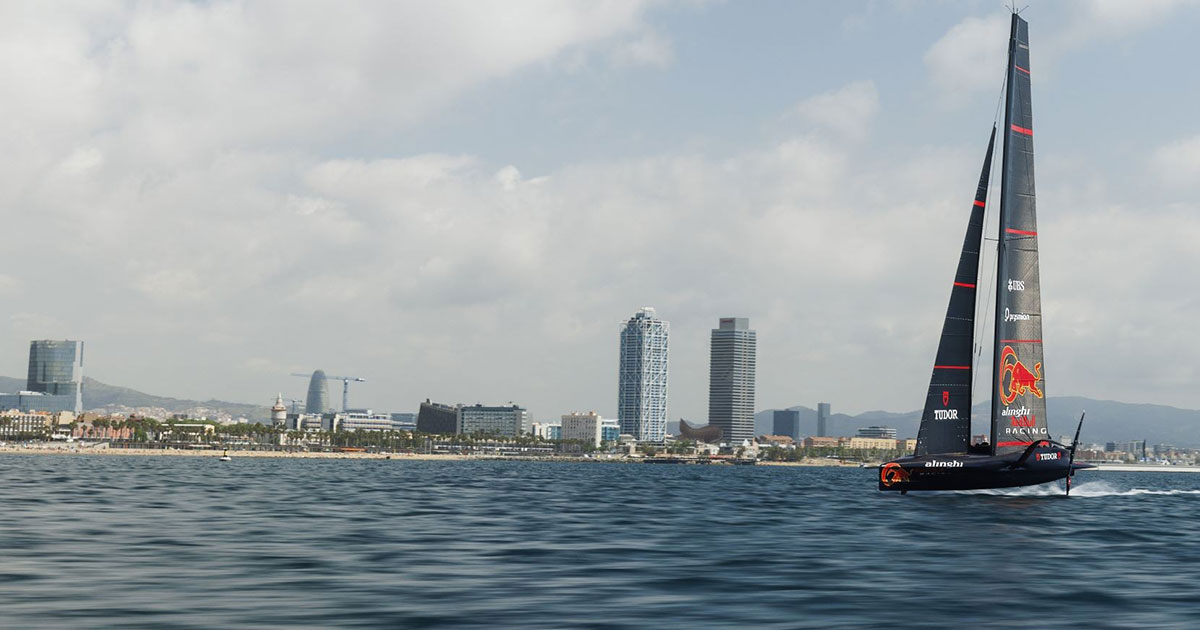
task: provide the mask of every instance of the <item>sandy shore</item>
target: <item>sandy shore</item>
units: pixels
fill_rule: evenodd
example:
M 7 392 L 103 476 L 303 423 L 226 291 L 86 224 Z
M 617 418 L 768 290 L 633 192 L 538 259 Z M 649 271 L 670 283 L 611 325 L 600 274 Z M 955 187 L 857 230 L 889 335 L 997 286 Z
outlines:
M 49 455 L 151 456 L 221 457 L 223 449 L 154 449 L 58 446 L 52 447 L 39 447 L 5 446 L 0 447 L 0 454 Z M 229 449 L 228 454 L 232 457 L 242 458 L 249 457 L 261 458 L 314 459 L 388 459 L 441 460 L 446 461 L 472 459 L 472 456 L 441 454 L 416 454 L 398 453 L 390 454 L 364 453 L 288 452 L 243 450 Z

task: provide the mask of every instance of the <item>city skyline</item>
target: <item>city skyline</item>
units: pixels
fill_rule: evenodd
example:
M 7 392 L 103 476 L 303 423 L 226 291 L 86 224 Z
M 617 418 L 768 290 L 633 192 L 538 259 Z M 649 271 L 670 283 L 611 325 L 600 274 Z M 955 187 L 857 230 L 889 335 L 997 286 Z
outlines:
M 339 8 L 348 25 L 332 31 L 330 8 L 302 3 L 231 10 L 225 3 L 7 8 L 0 30 L 12 47 L 4 93 L 11 122 L 0 134 L 11 150 L 0 172 L 0 204 L 9 231 L 28 236 L 10 245 L 11 259 L 39 262 L 0 269 L 0 301 L 8 315 L 0 343 L 1 374 L 21 376 L 28 339 L 86 339 L 89 376 L 182 398 L 258 401 L 278 391 L 304 399 L 296 370 L 368 375 L 354 397 L 367 407 L 411 410 L 419 400 L 521 401 L 541 418 L 583 407 L 615 418 L 612 328 L 640 304 L 654 304 L 673 327 L 671 419 L 706 417 L 708 333 L 713 317 L 735 312 L 749 316 L 771 345 L 759 350 L 758 408 L 771 409 L 822 398 L 849 412 L 919 408 L 946 296 L 944 288 L 999 87 L 1006 13 L 1001 3 L 970 2 L 947 5 L 851 3 L 745 7 L 701 4 L 529 5 L 513 20 L 503 7 L 408 6 Z M 1048 393 L 1200 408 L 1191 359 L 1200 349 L 1190 327 L 1200 305 L 1165 279 L 1198 267 L 1200 128 L 1188 109 L 1197 89 L 1172 77 L 1186 76 L 1200 9 L 1175 2 L 1109 4 L 1032 2 L 1039 166 Z M 1115 139 L 1096 132 L 1119 122 L 1128 132 Z M 392 24 L 388 36 L 350 24 Z M 1120 90 L 1095 77 L 1124 76 Z

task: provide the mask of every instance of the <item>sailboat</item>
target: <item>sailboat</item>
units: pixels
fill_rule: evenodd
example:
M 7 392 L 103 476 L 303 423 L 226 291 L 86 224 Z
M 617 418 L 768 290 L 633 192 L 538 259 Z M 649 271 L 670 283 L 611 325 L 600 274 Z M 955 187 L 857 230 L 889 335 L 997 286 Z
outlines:
M 1006 80 L 997 263 L 990 443 L 970 445 L 976 300 L 991 164 L 998 129 L 993 125 L 948 305 L 918 435 L 915 453 L 883 464 L 879 469 L 880 491 L 957 490 L 1026 486 L 1066 479 L 1068 495 L 1074 471 L 1093 466 L 1073 462 L 1083 417 L 1070 446 L 1053 441 L 1047 428 L 1040 283 L 1034 179 L 1028 24 L 1015 11 L 1012 16 Z

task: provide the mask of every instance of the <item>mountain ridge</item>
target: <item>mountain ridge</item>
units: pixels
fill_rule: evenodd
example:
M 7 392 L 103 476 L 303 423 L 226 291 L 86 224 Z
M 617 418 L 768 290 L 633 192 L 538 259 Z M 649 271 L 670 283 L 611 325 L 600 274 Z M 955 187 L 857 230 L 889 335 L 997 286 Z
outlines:
M 200 401 L 152 395 L 127 387 L 110 385 L 85 376 L 83 380 L 83 409 L 88 410 L 104 410 L 121 407 L 136 408 L 163 408 L 169 413 L 190 413 L 200 409 L 207 409 L 219 413 L 226 413 L 233 417 L 245 417 L 252 420 L 265 420 L 269 418 L 269 406 L 216 400 Z M 26 386 L 25 379 L 0 376 L 0 392 L 13 392 L 24 390 Z

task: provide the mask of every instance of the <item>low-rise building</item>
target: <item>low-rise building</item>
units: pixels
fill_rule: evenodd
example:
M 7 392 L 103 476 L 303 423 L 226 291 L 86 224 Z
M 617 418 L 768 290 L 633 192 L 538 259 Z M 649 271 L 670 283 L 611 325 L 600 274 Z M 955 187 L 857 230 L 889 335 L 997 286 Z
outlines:
M 54 413 L 39 411 L 22 411 L 18 409 L 11 409 L 0 413 L 0 437 L 9 438 L 30 438 L 44 436 L 48 436 L 56 426 Z
M 792 437 L 784 435 L 764 435 L 758 437 L 757 440 L 760 446 L 777 446 L 787 448 L 794 448 L 795 442 Z
M 388 431 L 392 429 L 393 423 L 390 414 L 376 413 L 369 409 L 356 409 L 340 413 L 333 414 L 333 430 L 338 431 Z
M 421 403 L 416 421 L 418 431 L 422 433 L 440 435 L 452 435 L 458 432 L 458 411 L 457 407 L 432 402 L 428 399 L 423 403 Z
M 484 406 L 480 404 L 470 406 L 459 406 L 457 412 L 457 432 L 464 434 L 476 434 L 509 437 L 513 437 L 530 433 L 531 425 L 527 410 L 517 405 L 505 406 Z
M 537 437 L 548 440 L 562 440 L 562 425 L 558 423 L 539 422 L 531 423 L 531 433 Z
M 844 445 L 851 449 L 876 450 L 894 450 L 898 447 L 895 439 L 856 437 L 849 438 Z
M 579 440 L 590 443 L 595 447 L 599 447 L 603 440 L 603 420 L 595 411 L 585 413 L 575 412 L 561 416 L 562 428 L 562 440 Z
M 417 427 L 416 420 L 416 414 L 409 412 L 403 413 L 390 413 L 392 424 L 392 430 L 397 431 L 416 431 Z
M 896 429 L 885 426 L 870 426 L 857 429 L 857 437 L 870 438 L 877 438 L 895 440 L 897 435 Z
M 603 419 L 601 425 L 601 437 L 602 443 L 615 443 L 619 441 L 620 433 L 620 424 L 618 420 L 614 419 Z
M 301 413 L 288 413 L 285 425 L 286 430 L 293 431 L 307 431 L 332 430 L 333 426 L 333 414 Z
M 804 439 L 803 443 L 805 448 L 836 448 L 840 446 L 843 438 L 827 436 L 809 436 Z

